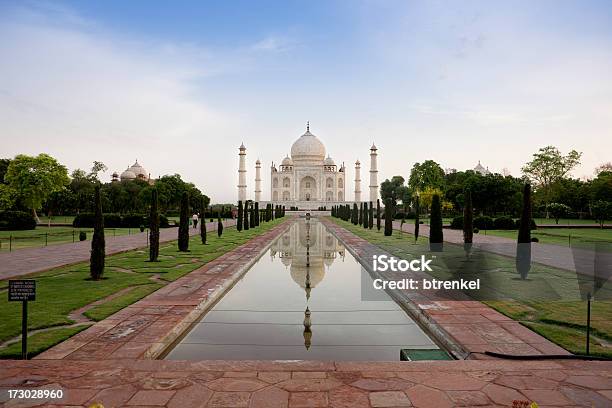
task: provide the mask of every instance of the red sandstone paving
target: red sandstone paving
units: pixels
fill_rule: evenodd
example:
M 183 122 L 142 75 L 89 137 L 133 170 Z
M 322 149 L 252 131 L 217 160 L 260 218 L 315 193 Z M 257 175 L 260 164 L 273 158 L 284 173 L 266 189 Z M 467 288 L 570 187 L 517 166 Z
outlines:
M 26 248 L 13 251 L 0 253 L 0 280 L 26 275 L 80 262 L 86 261 L 90 258 L 91 240 L 79 242 L 53 245 L 39 248 Z M 113 236 L 106 236 L 106 254 L 110 255 L 148 246 L 147 245 L 147 232 L 129 235 Z M 160 243 L 177 240 L 178 228 L 165 228 L 160 230 Z M 207 231 L 216 231 L 218 222 L 207 223 Z M 190 228 L 189 232 L 191 236 L 199 234 L 199 228 Z M 235 224 L 235 220 L 228 220 L 224 222 L 224 226 L 230 226 Z

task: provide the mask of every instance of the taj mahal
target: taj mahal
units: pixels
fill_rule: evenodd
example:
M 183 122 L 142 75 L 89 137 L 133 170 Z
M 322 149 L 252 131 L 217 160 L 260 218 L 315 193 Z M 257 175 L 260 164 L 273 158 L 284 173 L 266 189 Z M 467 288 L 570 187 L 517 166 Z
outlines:
M 247 196 L 246 148 L 243 143 L 239 148 L 238 193 L 238 200 L 244 202 L 249 199 L 260 203 L 260 207 L 268 203 L 303 209 L 316 209 L 324 206 L 328 209 L 333 205 L 349 202 L 376 201 L 378 197 L 378 190 L 377 149 L 374 143 L 370 149 L 370 167 L 369 196 L 362 198 L 361 185 L 361 164 L 358 159 L 355 163 L 354 193 L 352 197 L 347 197 L 346 184 L 347 176 L 347 170 L 343 162 L 338 166 L 332 157 L 326 153 L 326 148 L 319 138 L 310 132 L 310 126 L 308 122 L 305 132 L 291 146 L 291 155 L 286 156 L 278 165 L 272 162 L 270 170 L 270 200 L 262 200 L 261 161 L 257 159 L 255 167 L 255 189 L 253 198 Z

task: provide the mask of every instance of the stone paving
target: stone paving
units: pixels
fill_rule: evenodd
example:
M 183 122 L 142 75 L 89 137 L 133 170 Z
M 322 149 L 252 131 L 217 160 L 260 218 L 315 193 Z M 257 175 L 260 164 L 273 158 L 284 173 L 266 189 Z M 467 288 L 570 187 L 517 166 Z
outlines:
M 52 407 L 86 407 L 96 402 L 106 407 L 242 407 L 246 408 L 301 407 L 407 407 L 430 408 L 465 407 L 512 407 L 514 401 L 536 402 L 541 407 L 612 407 L 612 362 L 552 361 L 499 361 L 371 362 L 245 361 L 159 361 L 122 359 L 117 360 L 83 361 L 50 360 L 12 361 L 0 367 L 0 406 L 9 407 L 43 406 Z M 65 397 L 55 400 L 9 400 L 7 389 L 61 389 Z
M 7 279 L 30 274 L 66 265 L 86 261 L 90 258 L 91 240 L 79 242 L 53 245 L 39 248 L 26 248 L 13 251 L 0 253 L 0 280 Z M 148 246 L 147 245 L 147 231 L 130 235 L 116 236 L 106 236 L 106 254 L 110 255 Z M 160 242 L 169 242 L 177 239 L 178 228 L 165 228 L 160 230 Z M 207 223 L 207 231 L 216 231 L 217 221 Z M 189 228 L 190 235 L 195 235 L 199 233 L 199 228 Z M 224 222 L 224 226 L 230 226 L 235 225 L 235 220 L 228 220 Z
M 595 258 L 595 250 L 589 249 L 549 244 L 532 243 L 532 261 L 538 263 L 556 268 L 576 272 L 576 265 L 592 265 Z M 479 248 L 485 251 L 514 258 L 516 255 L 516 240 L 497 236 L 487 235 L 482 230 L 481 233 L 473 235 L 474 248 Z M 444 237 L 444 241 L 455 244 L 463 244 L 463 232 L 460 230 L 454 230 L 446 228 L 443 231 Z M 597 255 L 597 263 L 601 265 L 608 265 L 608 270 L 612 265 L 612 252 L 606 251 L 600 251 Z M 413 234 L 414 232 L 414 224 L 409 222 L 401 226 L 401 221 L 393 221 L 393 228 L 399 230 Z M 419 230 L 419 236 L 429 237 L 429 225 L 421 224 Z

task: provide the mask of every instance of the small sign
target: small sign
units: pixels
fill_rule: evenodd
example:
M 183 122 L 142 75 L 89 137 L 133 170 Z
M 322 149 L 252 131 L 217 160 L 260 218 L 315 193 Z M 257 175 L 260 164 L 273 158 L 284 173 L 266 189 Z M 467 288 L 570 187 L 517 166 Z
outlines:
M 35 301 L 36 295 L 36 280 L 9 280 L 8 301 Z

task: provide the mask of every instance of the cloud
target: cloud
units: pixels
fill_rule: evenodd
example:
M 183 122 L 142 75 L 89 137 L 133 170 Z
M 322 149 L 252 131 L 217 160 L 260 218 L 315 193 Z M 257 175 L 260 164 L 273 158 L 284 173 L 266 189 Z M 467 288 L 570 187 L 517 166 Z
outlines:
M 279 53 L 283 53 L 293 49 L 296 45 L 295 41 L 287 37 L 272 36 L 268 36 L 252 45 L 250 50 L 257 51 L 261 51 Z
M 199 85 L 200 80 L 218 71 L 225 62 L 214 61 L 211 52 L 193 44 L 158 43 L 108 32 L 99 26 L 62 9 L 19 8 L 0 19 L 0 104 L 0 134 L 3 156 L 27 153 L 49 152 L 71 168 L 88 168 L 93 160 L 102 160 L 109 168 L 109 173 L 122 170 L 137 157 L 156 178 L 159 174 L 179 173 L 211 194 L 222 194 L 214 175 L 194 165 L 190 158 L 206 152 L 200 149 L 213 141 L 213 136 L 238 134 L 239 117 L 212 108 Z M 211 155 L 207 159 L 211 166 L 223 166 L 222 157 Z

